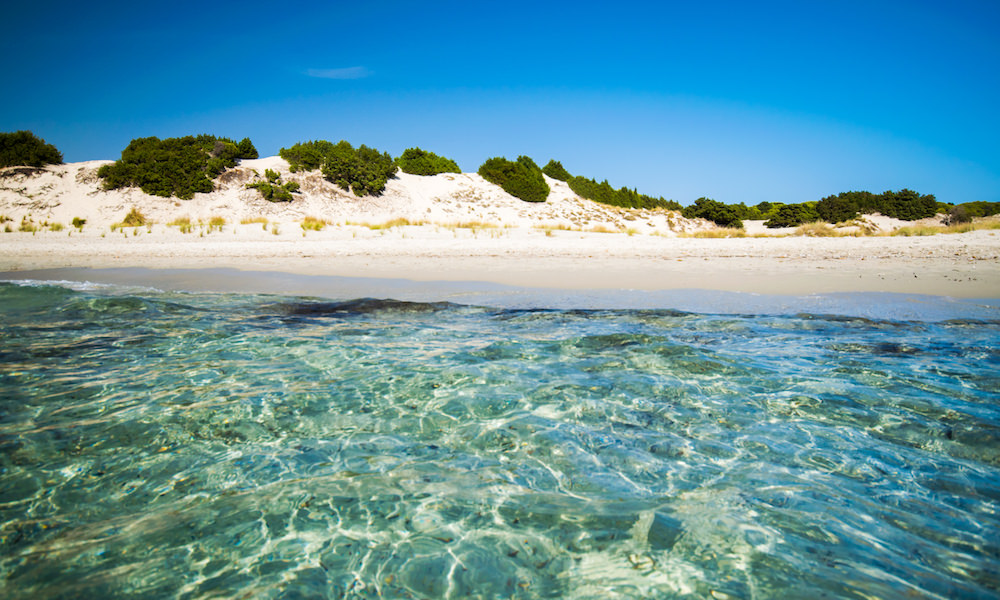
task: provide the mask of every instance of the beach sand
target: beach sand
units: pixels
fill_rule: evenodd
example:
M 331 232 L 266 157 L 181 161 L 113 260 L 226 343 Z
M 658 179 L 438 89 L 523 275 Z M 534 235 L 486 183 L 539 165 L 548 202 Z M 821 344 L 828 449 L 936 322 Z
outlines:
M 380 198 L 355 198 L 312 174 L 291 174 L 280 157 L 248 161 L 223 176 L 218 190 L 187 201 L 149 196 L 136 189 L 101 191 L 95 173 L 102 161 L 54 166 L 40 173 L 9 175 L 0 180 L 0 212 L 14 231 L 0 234 L 0 269 L 9 280 L 26 271 L 73 268 L 105 269 L 128 268 L 206 270 L 198 289 L 211 289 L 214 269 L 423 282 L 483 282 L 522 287 L 575 290 L 709 290 L 794 295 L 839 292 L 890 292 L 970 298 L 1000 298 L 1000 230 L 916 237 L 806 237 L 684 238 L 711 225 L 667 211 L 633 211 L 604 206 L 576 197 L 564 183 L 549 179 L 554 192 L 544 204 L 524 203 L 471 173 L 421 177 L 401 174 Z M 286 180 L 300 180 L 304 193 L 292 203 L 271 204 L 243 186 L 266 168 L 278 169 Z M 143 227 L 111 229 L 135 206 L 153 223 Z M 60 223 L 63 230 L 16 231 L 25 218 L 36 225 Z M 307 215 L 331 223 L 320 231 L 304 231 L 300 224 Z M 870 218 L 871 226 L 888 229 L 901 224 L 885 218 Z M 193 223 L 189 234 L 170 224 L 183 217 Z M 74 216 L 87 220 L 81 231 L 70 225 Z M 226 221 L 219 229 L 206 225 L 213 216 Z M 747 232 L 764 231 L 759 223 L 748 223 Z M 396 227 L 383 225 L 400 218 Z

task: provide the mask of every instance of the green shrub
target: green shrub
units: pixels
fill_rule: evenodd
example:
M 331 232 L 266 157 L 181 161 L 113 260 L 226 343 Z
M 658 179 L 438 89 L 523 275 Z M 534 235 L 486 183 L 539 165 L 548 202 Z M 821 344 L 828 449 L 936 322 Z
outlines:
M 975 217 L 988 217 L 996 214 L 1000 214 L 1000 202 L 975 201 L 973 202 L 964 203 L 959 206 L 963 206 Z
M 739 229 L 743 227 L 742 222 L 732 207 L 723 203 L 707 198 L 702 197 L 696 200 L 695 203 L 683 209 L 681 214 L 686 218 L 702 218 L 713 222 L 722 227 Z
M 427 176 L 442 173 L 461 173 L 460 169 L 455 161 L 418 148 L 410 148 L 405 150 L 396 162 L 401 170 L 406 173 Z
M 780 206 L 772 217 L 763 223 L 765 227 L 770 228 L 795 227 L 807 223 L 812 223 L 817 221 L 821 218 L 813 205 L 809 203 L 803 203 L 799 204 L 789 204 Z
M 314 141 L 296 144 L 290 148 L 282 148 L 278 154 L 289 163 L 291 172 L 320 169 L 324 178 L 346 191 L 352 191 L 356 196 L 379 195 L 384 191 L 387 181 L 394 177 L 398 169 L 395 162 L 390 155 L 362 145 L 355 149 L 347 140 L 334 144 L 327 141 Z
M 878 195 L 865 191 L 852 191 L 822 198 L 816 205 L 816 211 L 823 220 L 834 223 L 850 220 L 860 214 L 880 213 L 886 216 L 910 221 L 934 216 L 938 211 L 938 204 L 934 195 L 923 195 L 908 189 L 903 189 L 897 192 L 887 191 Z
M 516 162 L 500 157 L 490 158 L 480 166 L 478 172 L 484 179 L 499 186 L 511 195 L 525 201 L 532 202 L 543 202 L 547 199 L 550 189 L 543 176 L 541 170 L 533 160 L 526 156 L 519 156 Z
M 196 192 L 208 193 L 214 189 L 212 180 L 227 168 L 233 168 L 239 159 L 256 158 L 258 154 L 249 139 L 245 138 L 237 144 L 230 140 L 209 135 L 162 139 L 151 137 L 134 139 L 122 153 L 121 159 L 112 164 L 102 166 L 98 171 L 98 176 L 102 178 L 105 189 L 116 189 L 126 187 L 138 187 L 148 194 L 167 197 L 174 196 L 184 199 L 191 199 Z
M 72 220 L 72 225 L 80 231 L 82 232 L 83 227 L 86 223 L 86 219 L 83 219 L 79 217 L 74 217 Z
M 260 181 L 247 184 L 245 187 L 249 189 L 257 189 L 261 194 L 264 199 L 273 202 L 288 202 L 294 199 L 292 194 L 299 191 L 300 186 L 298 182 L 292 182 L 282 183 L 280 174 L 274 170 L 266 169 L 265 174 L 267 181 Z
M 542 169 L 542 172 L 546 175 L 554 179 L 566 182 L 573 176 L 562 166 L 561 162 L 551 159 Z
M 680 210 L 681 206 L 675 202 L 638 193 L 636 190 L 625 187 L 615 190 L 606 180 L 598 184 L 594 179 L 571 175 L 560 162 L 553 159 L 541 170 L 544 174 L 555 179 L 567 182 L 572 191 L 580 197 L 605 204 L 626 208 L 650 209 L 655 208 L 662 208 L 670 210 Z
M 615 190 L 606 180 L 598 184 L 595 179 L 588 179 L 581 176 L 573 176 L 567 182 L 572 191 L 581 197 L 605 204 L 626 208 L 648 209 L 659 208 L 671 210 L 681 210 L 679 203 L 638 193 L 636 190 L 624 187 Z
M 327 156 L 332 152 L 335 145 L 328 141 L 321 140 L 317 141 L 301 142 L 289 148 L 283 148 L 279 149 L 279 155 L 289 163 L 291 172 L 318 170 L 322 167 Z
M 37 137 L 31 131 L 18 131 L 13 133 L 0 133 L 0 167 L 21 166 L 41 167 L 47 164 L 63 164 L 63 156 L 56 147 Z
M 961 205 L 957 205 L 950 208 L 945 219 L 945 225 L 956 225 L 964 223 L 969 223 L 973 220 L 973 216 L 965 206 Z

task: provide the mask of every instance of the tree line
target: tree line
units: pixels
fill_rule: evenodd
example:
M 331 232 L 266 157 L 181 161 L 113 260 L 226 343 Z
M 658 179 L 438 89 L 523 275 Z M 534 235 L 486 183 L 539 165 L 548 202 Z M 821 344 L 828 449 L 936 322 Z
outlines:
M 520 156 L 514 161 L 494 156 L 479 166 L 478 173 L 510 194 L 528 202 L 544 202 L 551 190 L 543 175 L 566 183 L 576 195 L 601 203 L 625 208 L 674 210 L 689 218 L 703 218 L 725 227 L 743 227 L 743 220 L 762 219 L 766 227 L 788 227 L 816 221 L 845 222 L 864 214 L 878 213 L 903 220 L 917 220 L 945 212 L 953 223 L 1000 213 L 1000 202 L 971 202 L 955 205 L 938 202 L 933 194 L 922 194 L 907 188 L 875 194 L 867 191 L 849 191 L 802 203 L 726 204 L 703 196 L 686 207 L 673 200 L 646 195 L 627 187 L 613 188 L 608 182 L 571 174 L 559 161 L 552 159 L 541 169 L 530 157 Z M 97 172 L 105 189 L 138 187 L 148 194 L 191 199 L 195 193 L 212 192 L 215 178 L 241 160 L 259 157 L 251 139 L 235 140 L 206 134 L 174 138 L 149 137 L 133 139 L 114 163 L 102 166 Z M 322 140 L 297 143 L 278 152 L 294 172 L 320 170 L 325 179 L 358 196 L 381 194 L 398 171 L 421 176 L 461 172 L 456 161 L 416 147 L 407 149 L 397 158 L 364 145 L 356 147 L 343 140 L 337 143 Z M 0 167 L 25 166 L 37 168 L 63 162 L 62 152 L 27 130 L 0 134 Z M 268 172 L 267 180 L 248 184 L 270 201 L 290 201 L 299 188 L 295 182 L 282 183 L 276 173 Z

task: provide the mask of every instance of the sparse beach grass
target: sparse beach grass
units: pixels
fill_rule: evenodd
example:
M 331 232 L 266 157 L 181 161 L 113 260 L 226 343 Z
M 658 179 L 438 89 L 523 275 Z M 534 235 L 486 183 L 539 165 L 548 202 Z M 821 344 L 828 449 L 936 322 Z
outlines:
M 980 230 L 993 230 L 1000 229 L 1000 220 L 992 219 L 984 219 L 978 221 L 949 225 L 916 225 L 903 227 L 883 235 L 908 237 L 929 236 L 940 234 L 952 234 L 967 233 Z
M 210 233 L 213 229 L 221 232 L 223 228 L 226 224 L 225 218 L 220 216 L 212 216 L 208 223 L 208 229 Z
M 112 231 L 128 227 L 140 227 L 149 224 L 145 216 L 134 206 L 121 222 L 110 225 Z
M 689 233 L 680 234 L 678 237 L 705 239 L 712 238 L 743 238 L 747 237 L 746 231 L 741 228 L 715 228 L 717 229 L 702 230 Z
M 356 226 L 365 227 L 374 231 L 385 230 L 399 227 L 429 225 L 427 221 L 422 220 L 412 221 L 409 219 L 400 217 L 380 223 L 347 221 L 345 224 L 349 226 Z
M 845 235 L 843 232 L 838 231 L 828 223 L 817 221 L 818 222 L 806 223 L 798 226 L 795 231 L 794 235 L 810 237 L 841 237 Z
M 168 226 L 177 227 L 181 233 L 187 234 L 192 232 L 194 228 L 189 217 L 180 217 L 167 224 Z
M 305 216 L 300 225 L 304 232 L 311 230 L 314 231 L 320 231 L 325 228 L 328 224 L 326 221 L 312 216 Z

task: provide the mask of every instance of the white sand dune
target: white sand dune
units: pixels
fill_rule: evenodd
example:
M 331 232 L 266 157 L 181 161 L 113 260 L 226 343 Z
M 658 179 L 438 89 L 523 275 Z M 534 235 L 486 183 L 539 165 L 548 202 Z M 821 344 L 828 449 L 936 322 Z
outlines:
M 791 237 L 696 239 L 682 235 L 715 226 L 702 220 L 687 220 L 675 212 L 618 209 L 579 198 L 562 182 L 548 179 L 552 192 L 545 203 L 528 203 L 512 197 L 475 174 L 445 174 L 428 177 L 400 174 L 381 196 L 359 198 L 324 180 L 318 172 L 290 173 L 283 158 L 248 159 L 219 177 L 215 191 L 186 200 L 151 196 L 137 189 L 103 191 L 96 173 L 103 161 L 65 164 L 34 172 L 12 168 L 0 173 L 0 211 L 12 233 L 0 233 L 0 271 L 70 267 L 236 268 L 313 274 L 403 278 L 417 280 L 481 281 L 560 288 L 645 289 L 705 289 L 794 294 L 845 291 L 885 291 L 1000 299 L 1000 231 L 917 237 Z M 266 168 L 280 172 L 283 181 L 299 181 L 302 190 L 291 203 L 271 203 L 245 185 L 262 177 Z M 111 230 L 135 206 L 153 225 Z M 323 231 L 304 231 L 300 225 L 307 215 L 330 223 Z M 872 228 L 887 230 L 904 223 L 882 217 L 867 217 Z M 188 234 L 169 223 L 187 217 L 194 225 Z M 23 220 L 45 228 L 35 232 L 18 232 Z M 760 222 L 747 223 L 747 234 L 765 231 Z M 221 230 L 206 226 L 213 217 L 226 221 Z M 402 218 L 407 225 L 386 228 L 379 225 Z M 87 220 L 81 232 L 70 225 L 74 218 Z

